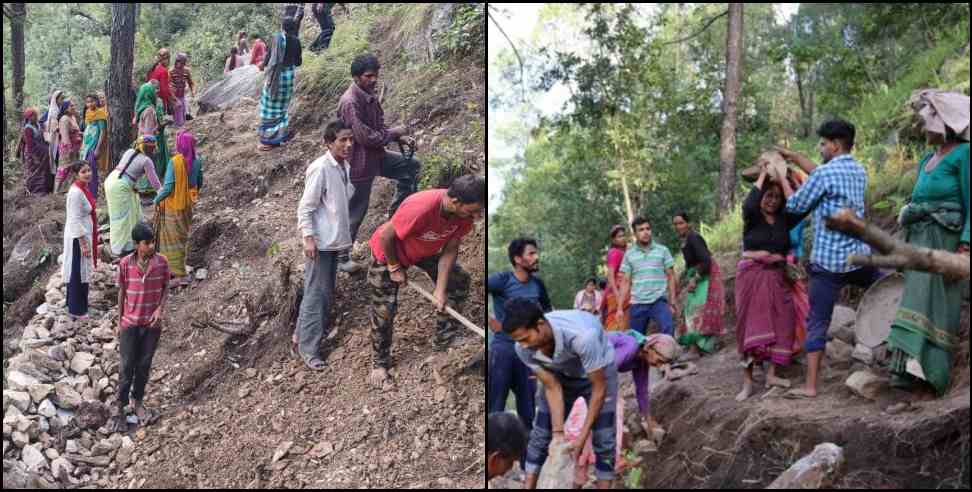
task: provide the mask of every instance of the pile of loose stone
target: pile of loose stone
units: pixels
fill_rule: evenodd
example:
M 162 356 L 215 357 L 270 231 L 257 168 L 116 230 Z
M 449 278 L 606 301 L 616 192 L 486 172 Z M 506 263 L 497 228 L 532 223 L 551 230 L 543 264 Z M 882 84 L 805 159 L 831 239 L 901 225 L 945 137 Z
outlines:
M 94 483 L 107 484 L 108 477 L 123 472 L 132 463 L 135 444 L 127 434 L 112 434 L 106 429 L 118 382 L 119 359 L 111 316 L 117 297 L 115 282 L 116 266 L 101 263 L 93 273 L 90 288 L 90 319 L 72 322 L 67 315 L 64 282 L 59 271 L 55 273 L 47 285 L 46 302 L 37 308 L 37 314 L 28 324 L 19 343 L 19 353 L 10 359 L 4 375 L 3 407 L 3 486 L 36 488 L 73 487 Z

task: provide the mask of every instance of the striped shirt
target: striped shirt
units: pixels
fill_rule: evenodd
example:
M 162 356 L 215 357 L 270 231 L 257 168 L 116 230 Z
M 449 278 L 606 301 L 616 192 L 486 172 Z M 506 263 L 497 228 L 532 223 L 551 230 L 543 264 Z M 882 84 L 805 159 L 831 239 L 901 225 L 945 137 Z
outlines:
M 649 248 L 643 248 L 635 242 L 627 251 L 621 265 L 620 272 L 631 278 L 631 304 L 653 304 L 666 295 L 668 285 L 667 270 L 674 267 L 674 260 L 668 248 L 653 241 Z
M 138 265 L 137 252 L 123 258 L 119 263 L 117 283 L 119 289 L 125 291 L 125 300 L 120 324 L 122 329 L 138 326 L 147 327 L 150 323 L 153 314 L 161 304 L 164 292 L 168 285 L 170 274 L 169 266 L 165 257 L 156 253 L 149 261 L 147 271 L 143 272 Z
M 808 181 L 787 201 L 787 212 L 800 215 L 813 211 L 814 239 L 811 262 L 832 273 L 846 273 L 854 271 L 860 268 L 848 265 L 847 260 L 850 255 L 871 255 L 871 248 L 861 241 L 827 228 L 825 220 L 843 208 L 853 209 L 858 217 L 863 218 L 865 214 L 865 195 L 868 179 L 866 170 L 849 155 L 843 155 L 816 169 L 809 177 Z

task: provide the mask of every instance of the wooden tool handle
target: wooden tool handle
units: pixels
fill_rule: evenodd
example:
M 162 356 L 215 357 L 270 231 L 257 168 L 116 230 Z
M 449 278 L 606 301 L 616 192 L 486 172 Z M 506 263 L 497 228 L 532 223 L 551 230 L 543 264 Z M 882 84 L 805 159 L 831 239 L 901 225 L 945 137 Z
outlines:
M 482 338 L 486 338 L 485 331 L 477 326 L 462 315 L 450 307 L 446 306 L 445 311 L 450 315 L 461 323 L 466 327 L 477 334 Z M 434 304 L 438 302 L 434 296 L 425 290 L 413 283 L 409 282 L 408 285 L 414 290 Z

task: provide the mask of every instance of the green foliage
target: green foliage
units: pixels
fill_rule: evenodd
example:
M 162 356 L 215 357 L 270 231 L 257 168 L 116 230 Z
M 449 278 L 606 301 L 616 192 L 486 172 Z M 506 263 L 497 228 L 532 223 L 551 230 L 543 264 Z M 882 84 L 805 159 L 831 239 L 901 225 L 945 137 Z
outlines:
M 458 56 L 464 56 L 478 54 L 482 56 L 486 47 L 485 30 L 486 19 L 485 12 L 486 4 L 464 3 L 456 7 L 453 23 L 445 35 L 445 46 L 450 52 Z
M 631 490 L 637 490 L 642 489 L 643 470 L 640 466 L 626 471 L 624 479 L 625 488 Z M 628 452 L 625 456 L 627 460 L 632 461 L 638 458 L 634 452 Z
M 699 232 L 705 239 L 711 251 L 721 253 L 741 252 L 744 223 L 741 208 L 739 208 L 716 223 L 710 226 L 704 223 L 699 225 Z

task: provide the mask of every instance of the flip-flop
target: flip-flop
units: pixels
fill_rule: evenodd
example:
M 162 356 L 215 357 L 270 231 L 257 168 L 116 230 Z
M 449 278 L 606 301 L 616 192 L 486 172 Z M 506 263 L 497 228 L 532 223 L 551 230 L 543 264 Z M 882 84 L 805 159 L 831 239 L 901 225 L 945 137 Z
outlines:
M 161 414 L 157 410 L 146 408 L 145 410 L 146 416 L 144 420 L 140 418 L 139 421 L 139 427 L 144 427 L 152 425 L 157 422 L 161 418 Z
M 326 367 L 325 363 L 317 357 L 312 357 L 310 358 L 302 358 L 304 364 L 309 370 L 318 372 L 323 371 Z
M 128 431 L 128 427 L 127 416 L 123 414 L 111 417 L 108 429 L 110 433 L 124 433 Z
M 789 400 L 807 400 L 812 401 L 816 399 L 816 397 L 805 394 L 803 389 L 796 389 L 784 393 L 783 398 Z

